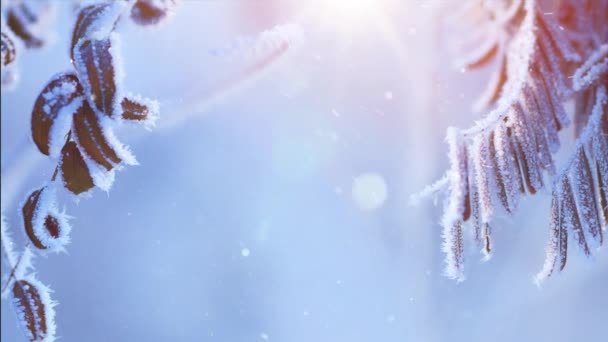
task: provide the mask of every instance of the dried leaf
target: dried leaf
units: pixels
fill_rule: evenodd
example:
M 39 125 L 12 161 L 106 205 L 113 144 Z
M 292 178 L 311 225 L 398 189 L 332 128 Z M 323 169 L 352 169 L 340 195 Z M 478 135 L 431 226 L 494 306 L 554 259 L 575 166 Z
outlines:
M 599 209 L 599 213 L 602 219 L 602 227 L 608 227 L 608 197 L 607 193 L 608 191 L 602 184 L 607 181 L 603 179 L 599 169 L 600 167 L 598 162 L 596 162 L 596 168 L 595 168 L 597 183 L 597 193 Z
M 567 231 L 562 227 L 561 210 L 560 189 L 554 189 L 552 195 L 549 224 L 550 231 L 549 240 L 546 249 L 546 256 L 543 268 L 535 277 L 535 282 L 539 285 L 554 272 L 555 267 L 559 259 L 559 268 L 562 269 L 565 267 L 567 259 Z
M 26 233 L 30 239 L 34 246 L 40 249 L 47 249 L 38 238 L 34 232 L 33 225 L 33 217 L 37 207 L 40 195 L 45 188 L 42 188 L 31 193 L 23 206 L 22 211 L 24 222 L 25 229 Z
M 1 43 L 0 47 L 1 55 L 1 62 L 3 67 L 8 65 L 14 62 L 16 58 L 16 52 L 14 43 L 6 33 L 1 32 Z
M 89 100 L 96 110 L 112 118 L 118 100 L 117 91 L 117 77 L 115 64 L 116 62 L 112 54 L 112 43 L 110 39 L 97 40 L 95 39 L 86 39 L 79 42 L 75 48 L 75 55 L 74 64 Z
M 53 308 L 54 304 L 51 300 L 49 294 L 49 289 L 35 279 L 31 278 L 29 279 L 20 279 L 14 282 L 12 290 L 13 302 L 18 319 L 24 330 L 29 341 L 53 341 L 55 337 L 54 311 Z
M 483 134 L 476 137 L 475 141 L 473 142 L 472 153 L 473 166 L 476 177 L 476 186 L 479 193 L 480 211 L 482 222 L 486 223 L 490 222 L 493 212 L 492 193 L 489 182 L 490 178 L 489 171 L 491 162 L 489 156 L 489 148 L 488 150 L 489 140 L 487 135 Z
M 497 194 L 500 202 L 507 213 L 511 214 L 512 213 L 507 192 L 501 171 L 501 166 L 498 159 L 499 155 L 496 149 L 496 137 L 494 132 L 491 132 L 489 139 L 489 157 L 491 162 L 490 169 L 492 170 L 495 182 L 498 190 Z
M 140 122 L 148 126 L 153 126 L 159 114 L 159 102 L 139 96 L 129 95 L 122 99 L 121 103 L 122 111 L 122 119 L 124 120 Z
M 514 144 L 524 180 L 529 193 L 534 194 L 543 187 L 542 175 L 538 167 L 539 164 L 537 158 L 537 149 L 535 145 L 534 139 L 530 132 L 531 129 L 520 107 L 516 105 L 512 117 L 512 122 L 515 141 Z
M 60 73 L 52 78 L 39 95 L 33 108 L 31 121 L 32 135 L 34 141 L 40 152 L 46 155 L 56 155 L 65 141 L 65 137 L 69 131 L 73 114 L 83 101 L 83 91 L 79 81 L 75 74 L 71 73 Z
M 7 12 L 7 24 L 14 34 L 24 41 L 27 48 L 41 48 L 44 44 L 44 40 L 31 28 L 40 20 L 39 15 L 44 15 L 44 12 L 38 13 L 34 13 L 27 3 L 21 3 L 17 5 L 10 7 Z
M 94 183 L 84 159 L 79 149 L 74 141 L 70 141 L 65 144 L 62 150 L 61 171 L 62 177 L 66 188 L 75 194 L 79 194 L 85 192 L 94 187 Z
M 169 16 L 169 15 L 177 4 L 177 0 L 137 0 L 131 11 L 131 17 L 134 22 L 142 26 L 153 25 L 157 24 Z
M 78 144 L 88 157 L 97 163 L 101 165 L 108 171 L 112 170 L 115 164 L 121 163 L 121 159 L 117 156 L 116 152 L 109 144 L 105 136 L 98 117 L 91 107 L 85 102 L 79 109 L 74 116 L 74 120 L 73 131 Z
M 22 214 L 26 234 L 35 247 L 42 250 L 57 251 L 63 251 L 64 247 L 69 241 L 69 233 L 71 229 L 65 214 L 58 211 L 56 204 L 56 198 L 54 190 L 46 186 L 32 192 L 28 197 L 22 208 Z
M 561 195 L 562 206 L 561 215 L 561 225 L 571 228 L 574 234 L 574 238 L 585 255 L 589 256 L 591 253 L 586 240 L 579 213 L 575 200 L 575 195 L 569 180 L 563 176 L 561 181 L 563 192 Z
M 603 244 L 603 237 L 600 225 L 600 220 L 598 216 L 598 207 L 594 193 L 594 183 L 588 158 L 583 148 L 579 148 L 576 154 L 573 173 L 575 193 L 575 197 L 577 200 L 577 210 L 581 216 L 581 221 L 584 225 L 587 231 L 591 236 L 595 242 L 597 248 Z
M 104 39 L 109 37 L 122 13 L 126 7 L 126 2 L 122 1 L 111 1 L 107 2 L 99 3 L 83 7 L 80 11 L 72 35 L 72 40 L 70 48 L 71 59 L 74 61 L 75 48 L 77 43 L 82 39 Z

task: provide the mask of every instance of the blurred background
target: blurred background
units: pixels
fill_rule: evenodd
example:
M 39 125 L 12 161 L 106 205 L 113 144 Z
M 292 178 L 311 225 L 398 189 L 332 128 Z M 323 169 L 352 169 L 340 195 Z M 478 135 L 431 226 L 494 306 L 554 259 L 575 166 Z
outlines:
M 34 259 L 38 278 L 54 290 L 59 341 L 353 341 L 542 341 L 602 340 L 608 315 L 608 257 L 603 250 L 594 261 L 586 261 L 573 249 L 565 273 L 551 278 L 539 290 L 531 280 L 543 263 L 548 230 L 548 193 L 528 198 L 514 217 L 496 220 L 494 257 L 486 264 L 469 236 L 466 241 L 466 281 L 459 284 L 444 277 L 439 205 L 430 200 L 417 207 L 408 206 L 409 197 L 440 177 L 447 165 L 444 135 L 447 126 L 467 127 L 480 116 L 469 109 L 486 82 L 491 68 L 473 73 L 457 71 L 446 48 L 437 12 L 429 1 L 381 0 L 232 0 L 182 0 L 171 20 L 155 29 L 141 29 L 125 19 L 120 25 L 127 89 L 161 101 L 161 117 L 153 131 L 131 126 L 120 127 L 116 135 L 131 147 L 141 165 L 120 171 L 109 194 L 95 189 L 91 198 L 65 201 L 68 213 L 73 216 L 72 242 L 67 253 Z M 1 143 L 3 212 L 18 244 L 24 241 L 18 211 L 28 191 L 48 180 L 56 162 L 40 155 L 30 137 L 30 113 L 37 95 L 53 74 L 69 69 L 68 40 L 76 14 L 70 1 L 58 1 L 53 44 L 41 51 L 26 51 L 19 62 L 20 82 L 14 91 L 2 93 Z M 248 66 L 277 49 L 259 33 L 276 28 L 270 38 L 294 40 L 287 52 L 262 69 L 247 74 Z M 25 341 L 8 300 L 2 300 L 1 341 Z M 10 271 L 3 262 L 2 273 Z

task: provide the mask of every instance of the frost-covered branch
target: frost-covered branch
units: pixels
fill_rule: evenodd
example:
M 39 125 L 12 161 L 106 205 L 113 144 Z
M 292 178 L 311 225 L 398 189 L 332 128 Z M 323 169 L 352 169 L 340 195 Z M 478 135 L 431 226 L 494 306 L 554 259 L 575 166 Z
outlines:
M 489 258 L 491 251 L 491 224 L 497 210 L 511 214 L 516 210 L 522 197 L 536 193 L 547 186 L 546 176 L 553 176 L 555 172 L 553 156 L 560 148 L 559 132 L 572 122 L 562 104 L 574 95 L 578 97 L 582 88 L 598 82 L 605 82 L 606 57 L 605 44 L 607 38 L 605 24 L 608 20 L 607 1 L 596 1 L 591 5 L 582 0 L 560 1 L 552 12 L 547 10 L 544 1 L 527 0 L 506 2 L 490 1 L 467 3 L 463 12 L 459 12 L 459 18 L 465 18 L 464 13 L 491 13 L 483 19 L 491 23 L 490 37 L 461 64 L 471 69 L 486 64 L 493 59 L 498 59 L 497 73 L 492 77 L 484 103 L 494 105 L 494 109 L 468 129 L 449 128 L 446 140 L 450 147 L 450 168 L 447 172 L 446 202 L 442 221 L 447 277 L 463 280 L 463 256 L 462 228 L 466 221 L 470 226 L 485 258 Z M 581 102 L 574 121 L 587 122 L 580 118 L 578 112 L 590 113 L 581 108 Z M 599 154 L 592 157 L 606 158 L 606 154 Z M 576 72 L 573 81 L 572 71 L 582 65 Z

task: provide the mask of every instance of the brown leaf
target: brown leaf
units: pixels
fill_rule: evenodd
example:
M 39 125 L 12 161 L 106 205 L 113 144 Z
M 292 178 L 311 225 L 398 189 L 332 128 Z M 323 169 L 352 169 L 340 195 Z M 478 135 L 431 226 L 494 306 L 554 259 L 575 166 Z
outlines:
M 69 73 L 63 73 L 57 75 L 47 84 L 38 97 L 33 108 L 31 120 L 32 137 L 40 152 L 46 155 L 50 155 L 51 151 L 51 145 L 63 144 L 64 140 L 58 141 L 52 141 L 51 130 L 58 119 L 60 115 L 72 115 L 72 113 L 65 112 L 63 110 L 77 101 L 82 100 L 82 88 L 75 74 Z M 65 127 L 69 130 L 69 124 Z
M 65 186 L 70 191 L 75 194 L 79 194 L 85 192 L 94 187 L 94 183 L 84 159 L 79 149 L 74 141 L 67 142 L 62 150 L 61 171 Z
M 495 133 L 491 131 L 489 139 L 489 157 L 491 162 L 490 169 L 493 171 L 494 179 L 498 189 L 498 197 L 503 207 L 507 213 L 511 214 L 513 210 L 511 210 L 507 193 L 504 180 L 501 174 L 501 170 L 498 158 L 499 158 L 498 154 L 496 150 Z
M 561 200 L 562 202 L 562 209 L 560 213 L 561 217 L 561 226 L 564 227 L 566 226 L 572 228 L 575 239 L 578 243 L 579 247 L 583 250 L 584 254 L 588 256 L 591 254 L 586 240 L 577 206 L 576 205 L 573 189 L 567 177 L 563 177 L 562 184 L 563 191 Z
M 110 49 L 112 46 L 110 39 L 97 40 L 95 39 L 86 39 L 77 44 L 75 48 L 78 54 L 74 60 L 74 64 L 89 100 L 96 110 L 111 117 L 114 112 L 117 99 L 117 87 L 116 80 L 115 61 Z
M 142 0 L 137 0 L 131 11 L 131 18 L 136 23 L 143 26 L 156 24 L 166 18 L 171 10 L 176 6 L 176 0 L 162 0 L 158 1 Z
M 27 48 L 39 48 L 44 45 L 44 41 L 33 32 L 32 32 L 31 28 L 35 23 L 41 19 L 36 14 L 31 12 L 27 4 L 23 3 L 12 7 L 7 11 L 7 24 L 14 34 L 23 40 Z
M 121 117 L 126 120 L 140 121 L 144 121 L 148 119 L 149 114 L 150 110 L 146 105 L 134 99 L 124 97 L 121 103 L 123 112 Z
M 2 32 L 0 33 L 1 37 L 1 60 L 2 66 L 6 66 L 10 64 L 15 60 L 16 56 L 16 52 L 14 43 L 6 33 Z
M 596 172 L 598 195 L 598 202 L 600 215 L 602 216 L 602 225 L 607 228 L 608 224 L 608 198 L 606 189 L 603 186 L 604 181 L 601 174 L 599 162 L 596 161 L 595 166 L 596 164 L 595 172 Z
M 69 241 L 68 235 L 70 231 L 70 227 L 64 214 L 58 212 L 55 203 L 55 192 L 47 186 L 43 188 L 33 191 L 28 197 L 22 208 L 22 215 L 24 222 L 25 231 L 31 242 L 35 247 L 42 250 L 57 251 L 62 250 L 63 246 Z
M 603 245 L 603 237 L 602 230 L 600 226 L 600 219 L 598 215 L 598 207 L 594 193 L 594 182 L 588 158 L 583 148 L 581 148 L 576 152 L 575 167 L 576 188 L 577 210 L 580 212 L 582 221 L 587 231 L 595 241 L 597 241 L 599 245 Z
M 83 150 L 92 160 L 101 165 L 109 171 L 117 164 L 121 162 L 115 151 L 109 144 L 104 134 L 97 115 L 90 107 L 86 101 L 79 109 L 74 116 L 74 131 L 78 144 Z
M 51 303 L 45 303 L 42 298 L 38 287 L 26 280 L 16 280 L 13 285 L 13 295 L 15 308 L 18 314 L 19 320 L 22 325 L 26 330 L 26 334 L 30 341 L 43 341 L 47 336 L 48 320 L 46 308 Z
M 22 213 L 24 221 L 25 230 L 27 235 L 34 246 L 40 249 L 45 249 L 47 248 L 40 240 L 36 235 L 34 231 L 34 227 L 33 218 L 38 206 L 39 199 L 41 194 L 45 188 L 42 188 L 31 193 L 25 203 L 22 209 Z
M 72 35 L 72 40 L 70 50 L 70 56 L 72 61 L 74 61 L 74 48 L 80 39 L 89 39 L 90 34 L 94 32 L 98 32 L 103 30 L 106 35 L 112 31 L 121 13 L 121 4 L 117 1 L 111 1 L 109 2 L 93 4 L 82 8 L 79 13 Z

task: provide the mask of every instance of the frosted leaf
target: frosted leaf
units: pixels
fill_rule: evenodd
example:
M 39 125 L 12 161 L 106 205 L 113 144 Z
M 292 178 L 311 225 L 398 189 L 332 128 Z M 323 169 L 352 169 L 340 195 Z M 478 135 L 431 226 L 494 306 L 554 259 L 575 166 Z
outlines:
M 476 182 L 476 184 L 479 194 L 480 215 L 483 223 L 489 223 L 492 217 L 493 211 L 492 190 L 490 184 L 490 177 L 489 173 L 491 165 L 488 146 L 489 142 L 488 136 L 482 134 L 474 138 L 471 155 Z
M 53 11 L 53 1 L 39 1 L 25 0 L 8 8 L 6 15 L 7 26 L 11 29 L 11 31 L 23 41 L 28 48 L 39 48 L 43 46 L 45 38 L 44 34 L 48 29 L 46 26 Z
M 460 282 L 465 280 L 464 271 L 463 243 L 462 224 L 459 220 L 452 222 L 449 226 L 444 224 L 448 222 L 444 222 L 443 239 L 444 239 L 443 250 L 446 255 L 446 264 L 444 272 L 448 278 L 455 279 Z
M 18 79 L 18 73 L 16 69 L 18 53 L 17 54 L 16 41 L 16 37 L 11 33 L 9 29 L 4 26 L 4 20 L 1 20 L 1 45 L 2 59 L 0 64 L 2 91 L 8 90 L 12 90 L 16 84 Z
M 86 40 L 91 39 L 101 40 L 109 38 L 110 34 L 114 29 L 116 24 L 122 13 L 126 10 L 128 5 L 126 1 L 107 1 L 100 3 L 94 4 L 83 7 L 80 11 L 72 35 L 72 40 L 70 50 L 72 62 L 75 60 L 75 48 L 78 42 L 82 39 Z
M 22 207 L 22 214 L 26 234 L 34 246 L 39 249 L 58 252 L 64 250 L 64 246 L 69 242 L 69 234 L 71 230 L 67 215 L 61 212 L 57 209 L 55 190 L 48 186 L 43 187 L 43 188 L 33 191 L 28 197 Z
M 576 153 L 572 172 L 570 173 L 575 195 L 577 202 L 577 210 L 580 214 L 582 223 L 585 231 L 590 235 L 591 239 L 587 239 L 589 244 L 594 243 L 593 247 L 599 247 L 603 242 L 603 238 L 598 215 L 598 208 L 594 192 L 594 185 L 589 160 L 583 148 L 579 148 Z
M 557 262 L 560 270 L 561 270 L 565 267 L 567 259 L 567 231 L 562 226 L 561 221 L 561 202 L 559 198 L 560 188 L 555 188 L 552 194 L 549 225 L 550 227 L 550 235 L 548 244 L 546 248 L 546 258 L 542 269 L 535 277 L 535 283 L 540 286 L 541 283 L 553 273 Z
M 29 276 L 15 281 L 12 288 L 12 293 L 13 303 L 19 324 L 21 325 L 27 338 L 31 341 L 42 342 L 50 342 L 55 340 L 56 327 L 54 319 L 55 315 L 54 306 L 57 304 L 51 300 L 50 295 L 51 290 L 32 276 Z
M 108 142 L 101 125 L 99 117 L 89 105 L 86 101 L 78 110 L 74 116 L 73 125 L 73 129 L 74 137 L 82 151 L 91 159 L 103 167 L 108 171 L 112 170 L 114 166 L 122 161 L 114 149 Z
M 77 145 L 73 140 L 66 143 L 61 152 L 61 159 L 60 166 L 62 178 L 65 186 L 68 190 L 77 195 L 87 191 L 94 187 L 94 183 L 84 158 Z
M 572 43 L 559 27 L 555 20 L 554 20 L 549 16 L 542 15 L 542 13 L 537 13 L 537 19 L 538 25 L 545 34 L 544 39 L 550 41 L 554 49 L 559 52 L 563 60 L 570 62 L 577 62 L 581 61 L 581 56 L 577 53 L 576 49 Z
M 115 169 L 108 170 L 103 167 L 90 159 L 85 157 L 84 159 L 85 163 L 94 185 L 98 188 L 106 192 L 110 190 L 115 180 Z
M 122 114 L 122 119 L 125 120 L 143 123 L 146 128 L 150 128 L 154 126 L 159 116 L 160 110 L 160 104 L 155 100 L 145 98 L 139 95 L 128 94 L 121 100 Z
M 121 143 L 115 135 L 111 125 L 110 119 L 106 117 L 100 117 L 100 121 L 103 129 L 103 133 L 108 143 L 122 161 L 124 164 L 133 166 L 139 164 L 135 157 L 128 146 Z
M 534 142 L 540 169 L 548 172 L 552 176 L 555 172 L 555 167 L 552 156 L 550 144 L 548 140 L 546 131 L 543 126 L 545 122 L 536 101 L 533 97 L 530 89 L 527 85 L 524 89 L 523 96 L 521 103 L 522 109 L 530 126 L 529 129 L 533 142 Z
M 576 205 L 574 191 L 569 180 L 565 177 L 562 178 L 562 189 L 563 193 L 561 195 L 562 206 L 561 217 L 565 226 L 572 230 L 574 239 L 583 251 L 585 255 L 590 255 L 591 253 L 583 230 L 581 218 L 578 209 Z
M 131 10 L 131 17 L 134 22 L 143 26 L 155 25 L 170 17 L 178 3 L 178 0 L 136 0 L 136 1 Z
M 552 50 L 551 43 L 539 36 L 539 55 L 536 62 L 539 64 L 539 68 L 543 70 L 540 75 L 546 84 L 558 90 L 557 93 L 564 96 L 569 96 L 569 87 L 566 83 L 564 75 L 562 71 L 561 63 L 556 55 L 554 50 Z
M 528 95 L 524 94 L 525 98 L 533 98 L 537 109 L 538 107 L 538 115 L 540 115 L 540 120 L 545 131 L 551 152 L 555 153 L 559 150 L 560 144 L 558 134 L 562 127 L 562 125 L 556 116 L 552 105 L 547 97 L 544 82 L 541 80 L 531 82 L 531 88 L 525 88 L 532 92 Z
M 510 138 L 507 133 L 507 129 L 503 127 L 498 127 L 494 133 L 494 143 L 496 151 L 495 157 L 497 165 L 497 183 L 501 183 L 504 188 L 506 200 L 508 207 L 507 212 L 512 212 L 517 208 L 521 194 L 521 190 L 518 183 L 519 168 L 515 161 Z
M 608 44 L 603 44 L 589 56 L 585 63 L 576 70 L 573 76 L 573 88 L 576 90 L 582 90 L 598 80 L 608 77 L 606 74 L 608 71 Z
M 542 75 L 548 75 L 552 73 L 546 66 L 542 64 L 538 66 L 538 72 L 537 76 L 540 76 L 539 85 L 539 98 L 543 96 L 543 102 L 548 104 L 548 108 L 552 111 L 554 117 L 558 125 L 558 130 L 569 125 L 570 121 L 564 109 L 560 95 L 556 91 L 553 83 L 544 76 Z
M 1 43 L 0 47 L 1 55 L 1 64 L 3 68 L 8 65 L 12 64 L 16 58 L 16 52 L 15 45 L 13 41 L 5 32 L 1 32 Z
M 32 112 L 31 123 L 32 137 L 40 152 L 46 155 L 57 156 L 61 148 L 65 142 L 66 136 L 69 131 L 73 114 L 83 102 L 83 90 L 75 74 L 71 73 L 61 73 L 54 76 L 41 92 L 36 101 Z
M 499 155 L 496 146 L 496 139 L 495 132 L 491 132 L 489 139 L 489 156 L 491 163 L 489 166 L 489 168 L 492 172 L 494 184 L 496 184 L 497 196 L 504 209 L 508 214 L 512 213 L 511 204 L 509 198 L 510 194 L 507 193 L 507 187 L 503 179 L 503 175 L 501 172 L 501 163 L 498 159 L 504 157 Z M 506 180 L 507 182 L 510 180 Z
M 78 76 L 83 86 L 89 102 L 94 109 L 111 117 L 117 112 L 121 112 L 119 103 L 122 97 L 119 88 L 123 76 L 121 66 L 117 64 L 119 60 L 117 56 L 121 56 L 118 50 L 118 36 L 112 33 L 111 38 L 100 40 L 93 39 L 93 40 L 84 39 L 79 41 L 75 48 L 74 63 Z
M 130 165 L 137 165 L 137 161 L 129 149 L 116 138 L 111 127 L 112 120 L 98 113 L 91 109 L 87 102 L 84 104 L 75 115 L 73 128 L 74 138 L 79 150 L 82 154 L 84 163 L 94 185 L 105 191 L 109 191 L 114 181 L 115 174 L 113 170 L 122 168 L 123 164 Z
M 468 220 L 471 214 L 471 204 L 469 195 L 468 174 L 468 162 L 467 153 L 463 138 L 455 128 L 449 128 L 446 139 L 450 147 L 449 157 L 451 167 L 448 175 L 450 187 L 449 189 L 450 197 L 449 211 L 451 211 L 450 215 L 453 215 L 460 220 L 464 221 Z
M 513 129 L 515 140 L 516 153 L 519 159 L 521 170 L 527 189 L 530 194 L 534 194 L 543 187 L 541 170 L 539 170 L 537 156 L 537 149 L 535 145 L 534 138 L 531 131 L 531 127 L 522 111 L 521 106 L 517 105 L 514 108 L 514 113 L 512 117 L 513 121 Z
M 541 108 L 535 94 L 534 86 L 526 85 L 523 90 L 523 97 L 521 101 L 524 111 L 532 124 L 532 129 L 535 136 L 539 158 L 543 168 L 551 174 L 555 173 L 555 168 L 552 153 L 556 152 L 559 148 L 559 140 L 557 126 L 554 121 L 551 114 L 547 108 Z

